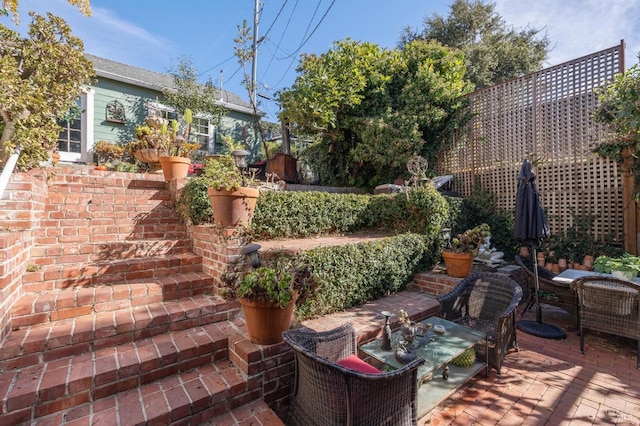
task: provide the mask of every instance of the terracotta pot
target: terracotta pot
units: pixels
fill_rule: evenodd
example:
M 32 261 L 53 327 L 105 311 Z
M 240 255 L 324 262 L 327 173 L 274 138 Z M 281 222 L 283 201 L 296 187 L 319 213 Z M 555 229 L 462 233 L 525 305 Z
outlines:
M 558 264 L 560 271 L 564 271 L 565 270 L 568 268 L 568 263 L 566 259 L 562 258 L 558 260 Z
M 167 183 L 174 179 L 183 179 L 187 177 L 191 160 L 187 157 L 167 156 L 161 156 L 160 161 L 165 180 Z
M 214 221 L 217 227 L 224 228 L 245 226 L 249 228 L 256 203 L 259 196 L 259 190 L 255 188 L 242 187 L 235 191 L 217 190 L 208 187 L 208 193 L 213 211 Z
M 561 271 L 559 264 L 555 264 L 552 264 L 552 269 L 551 271 L 555 274 L 559 274 Z
M 145 149 L 140 149 L 133 152 L 134 157 L 139 161 L 149 164 L 151 173 L 158 173 L 162 172 L 162 169 L 160 161 L 160 153 L 158 149 L 152 148 L 143 148 Z
M 457 253 L 449 251 L 443 251 L 442 254 L 448 276 L 459 278 L 465 278 L 470 274 L 473 263 L 473 256 L 469 253 Z
M 60 158 L 60 154 L 58 152 L 54 152 L 51 154 L 52 160 L 52 164 L 55 165 L 59 162 Z
M 592 268 L 594 260 L 594 256 L 590 255 L 585 255 L 583 259 L 583 260 L 582 264 L 590 269 L 591 268 Z
M 95 166 L 94 169 L 97 170 L 106 171 L 107 169 L 107 167 L 103 165 L 97 165 L 99 166 Z
M 282 341 L 282 333 L 290 328 L 293 312 L 297 298 L 297 294 L 284 309 L 276 306 L 271 302 L 250 301 L 242 298 L 239 299 L 245 318 L 248 332 L 251 342 L 262 345 L 266 345 L 278 343 Z

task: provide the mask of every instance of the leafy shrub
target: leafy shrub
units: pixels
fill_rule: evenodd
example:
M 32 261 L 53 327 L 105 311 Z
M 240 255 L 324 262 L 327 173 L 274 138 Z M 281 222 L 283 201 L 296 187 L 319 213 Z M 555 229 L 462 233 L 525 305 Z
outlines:
M 489 193 L 479 186 L 475 186 L 472 198 L 464 198 L 444 196 L 449 206 L 450 215 L 447 226 L 452 229 L 453 236 L 485 223 L 491 228 L 491 245 L 504 253 L 505 260 L 513 259 L 521 244 L 513 236 L 514 227 L 513 216 L 513 210 L 503 210 L 497 208 L 494 194 Z
M 300 320 L 335 312 L 379 298 L 406 288 L 407 283 L 411 281 L 413 274 L 432 267 L 439 260 L 439 251 L 433 249 L 436 241 L 423 235 L 406 233 L 373 242 L 318 248 L 301 253 L 302 260 L 309 268 L 317 283 L 317 288 L 304 303 L 296 307 L 296 318 Z
M 309 191 L 272 191 L 262 192 L 258 200 L 254 214 L 250 231 L 254 239 L 292 238 L 301 238 L 324 234 L 350 232 L 366 229 L 381 229 L 396 233 L 413 232 L 427 235 L 435 239 L 449 215 L 448 203 L 434 188 L 420 188 L 407 193 L 374 195 L 352 194 L 343 194 Z M 207 191 L 208 180 L 202 176 L 191 179 L 183 189 L 178 202 L 178 209 L 183 219 L 196 225 L 211 222 L 212 214 Z

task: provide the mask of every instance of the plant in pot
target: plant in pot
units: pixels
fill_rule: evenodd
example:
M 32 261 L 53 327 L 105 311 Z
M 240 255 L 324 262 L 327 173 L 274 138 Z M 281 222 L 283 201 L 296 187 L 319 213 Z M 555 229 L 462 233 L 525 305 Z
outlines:
M 490 227 L 485 223 L 469 229 L 451 239 L 449 246 L 442 251 L 442 255 L 447 273 L 450 277 L 463 278 L 468 276 L 471 271 L 474 257 L 477 255 L 478 249 L 490 235 Z
M 182 134 L 179 134 L 179 124 L 176 120 L 172 120 L 168 123 L 163 119 L 156 117 L 147 120 L 155 132 L 159 132 L 161 154 L 159 159 L 165 179 L 168 182 L 174 179 L 180 179 L 184 178 L 188 175 L 189 167 L 191 162 L 190 155 L 201 147 L 198 143 L 188 143 L 193 116 L 190 109 L 186 109 L 183 116 L 185 124 Z
M 249 227 L 259 195 L 259 189 L 251 187 L 254 180 L 248 177 L 238 168 L 234 159 L 230 154 L 220 155 L 217 159 L 207 159 L 201 176 L 206 183 L 213 213 L 214 222 L 219 228 L 240 227 Z
M 96 170 L 106 170 L 110 167 L 107 166 L 112 163 L 120 160 L 123 156 L 125 151 L 122 145 L 108 141 L 100 140 L 93 146 L 93 151 L 96 156 L 97 163 Z
M 640 257 L 634 256 L 628 253 L 625 253 L 619 257 L 600 256 L 594 261 L 593 270 L 597 272 L 610 274 L 617 278 L 624 279 L 631 281 L 634 281 L 640 271 Z
M 314 281 L 307 267 L 291 258 L 281 258 L 268 265 L 259 266 L 248 271 L 242 271 L 229 274 L 223 280 L 227 286 L 223 291 L 223 296 L 228 299 L 238 298 L 245 318 L 250 339 L 253 343 L 265 345 L 277 343 L 282 341 L 282 332 L 289 329 L 292 321 L 293 313 L 296 303 L 303 301 L 313 286 Z

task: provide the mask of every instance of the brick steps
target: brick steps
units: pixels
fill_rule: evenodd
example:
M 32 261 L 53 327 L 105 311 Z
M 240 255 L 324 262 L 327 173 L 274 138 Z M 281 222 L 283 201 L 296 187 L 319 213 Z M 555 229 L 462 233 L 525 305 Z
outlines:
M 24 294 L 14 305 L 12 311 L 12 328 L 16 329 L 21 327 L 96 313 L 104 312 L 144 305 L 151 303 L 174 300 L 182 298 L 195 296 L 212 292 L 213 278 L 201 271 L 129 282 L 80 287 L 72 287 L 43 292 Z
M 192 249 L 192 242 L 186 237 L 182 231 L 174 231 L 176 239 L 169 237 L 155 240 L 151 239 L 114 241 L 105 242 L 105 236 L 92 235 L 97 241 L 63 243 L 59 242 L 52 245 L 42 245 L 34 246 L 30 252 L 30 256 L 34 263 L 47 263 L 35 260 L 39 258 L 55 258 L 56 265 L 95 262 L 110 260 L 120 260 L 154 256 L 161 256 L 173 254 L 189 253 Z M 113 241 L 114 235 L 109 235 L 108 239 Z M 165 231 L 164 236 L 169 233 Z
M 0 350 L 0 371 L 16 368 L 20 368 L 72 355 L 79 354 L 162 334 L 232 319 L 236 317 L 239 311 L 238 301 L 224 301 L 218 296 L 202 294 L 196 296 L 169 301 L 158 302 L 129 308 L 90 314 L 43 324 L 28 326 L 12 331 L 2 343 Z
M 247 382 L 240 371 L 226 360 L 226 335 L 217 324 L 207 325 L 99 350 L 91 353 L 54 360 L 22 369 L 0 374 L 0 394 L 2 398 L 1 424 L 31 423 L 40 424 L 97 424 L 170 424 L 181 419 L 192 418 L 194 425 L 254 400 L 259 396 L 258 383 Z
M 118 260 L 106 260 L 98 262 L 79 263 L 71 265 L 57 264 L 55 258 L 49 260 L 48 264 L 33 272 L 26 272 L 23 277 L 23 288 L 26 293 L 31 293 L 80 286 L 94 286 L 116 282 L 137 282 L 143 279 L 167 277 L 171 275 L 202 272 L 202 257 L 191 252 L 149 257 Z
M 162 176 L 95 171 L 91 168 L 60 167 L 49 181 L 40 226 L 33 230 L 27 272 L 21 275 L 21 286 L 10 306 L 11 330 L 0 344 L 0 424 L 33 425 L 141 424 L 166 425 L 201 425 L 216 419 L 214 424 L 283 424 L 261 398 L 271 391 L 271 402 L 285 398 L 292 380 L 291 355 L 280 344 L 265 348 L 249 343 L 238 301 L 228 302 L 214 294 L 214 277 L 203 272 L 202 257 L 193 253 L 193 243 L 184 225 L 179 222 L 172 204 L 170 191 Z M 282 388 L 281 395 L 273 391 Z

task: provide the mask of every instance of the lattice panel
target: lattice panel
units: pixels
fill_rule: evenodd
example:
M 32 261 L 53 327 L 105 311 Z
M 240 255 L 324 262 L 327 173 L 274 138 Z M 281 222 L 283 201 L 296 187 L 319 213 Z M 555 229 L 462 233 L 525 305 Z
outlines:
M 463 196 L 471 196 L 476 182 L 495 195 L 500 209 L 514 209 L 517 189 L 517 176 L 524 158 L 529 158 L 535 166 L 541 199 L 547 212 L 551 233 L 562 233 L 572 225 L 573 213 L 594 215 L 593 230 L 595 236 L 602 239 L 609 236 L 621 241 L 623 229 L 622 186 L 619 172 L 615 163 L 595 156 L 592 150 L 606 129 L 592 121 L 591 114 L 598 102 L 594 89 L 604 85 L 623 69 L 624 44 L 494 86 L 477 91 L 470 95 L 470 106 L 473 117 L 467 126 L 455 135 L 453 146 L 441 155 L 438 167 L 439 174 L 454 174 L 453 189 Z

